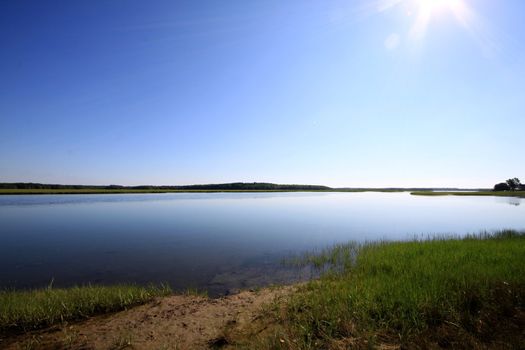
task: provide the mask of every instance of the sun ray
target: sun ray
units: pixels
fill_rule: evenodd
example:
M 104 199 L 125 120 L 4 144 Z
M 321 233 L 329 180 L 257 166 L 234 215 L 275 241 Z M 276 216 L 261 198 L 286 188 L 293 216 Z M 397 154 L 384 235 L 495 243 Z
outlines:
M 411 18 L 413 13 L 414 21 L 411 26 L 408 33 L 408 37 L 414 41 L 419 41 L 424 39 L 433 20 L 441 16 L 452 16 L 456 21 L 477 43 L 485 54 L 490 56 L 497 48 L 496 42 L 489 32 L 481 19 L 470 5 L 468 0 L 377 0 L 373 2 L 376 12 L 385 12 L 401 6 L 406 10 L 406 14 Z
M 383 12 L 392 8 L 402 3 L 405 0 L 379 0 L 377 3 L 376 7 L 379 12 Z
M 418 12 L 416 19 L 410 30 L 410 37 L 413 39 L 419 39 L 423 38 L 426 34 L 431 18 L 432 14 L 432 10 L 427 7 L 421 7 Z

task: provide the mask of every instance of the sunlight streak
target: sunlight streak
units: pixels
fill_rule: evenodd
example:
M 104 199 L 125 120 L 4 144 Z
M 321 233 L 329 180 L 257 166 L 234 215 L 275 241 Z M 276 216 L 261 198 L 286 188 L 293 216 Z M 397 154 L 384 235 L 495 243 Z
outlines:
M 415 4 L 417 8 L 417 16 L 416 21 L 412 27 L 410 34 L 411 37 L 415 39 L 421 39 L 425 37 L 429 25 L 433 18 L 447 12 L 453 14 L 456 19 L 464 26 L 468 26 L 468 20 L 466 15 L 469 10 L 463 0 L 415 0 Z
M 404 1 L 402 0 L 382 0 L 378 2 L 377 6 L 377 10 L 380 12 L 382 12 L 390 9 L 398 5 Z
M 496 48 L 495 42 L 488 33 L 485 26 L 474 10 L 469 4 L 469 0 L 377 0 L 375 7 L 377 12 L 384 12 L 392 10 L 397 7 L 402 7 L 407 17 L 411 17 L 414 13 L 414 19 L 407 36 L 411 39 L 417 41 L 424 39 L 433 20 L 438 17 L 447 15 L 452 16 L 461 27 L 465 29 L 481 48 L 485 54 L 490 55 Z
M 431 8 L 427 7 L 421 7 L 418 12 L 415 22 L 411 28 L 410 33 L 410 37 L 414 39 L 419 39 L 423 38 L 426 34 L 431 19 L 432 13 Z
M 485 26 L 475 12 L 463 2 L 458 2 L 455 6 L 451 8 L 452 12 L 459 23 L 479 45 L 486 56 L 491 56 L 497 49 L 496 43 Z

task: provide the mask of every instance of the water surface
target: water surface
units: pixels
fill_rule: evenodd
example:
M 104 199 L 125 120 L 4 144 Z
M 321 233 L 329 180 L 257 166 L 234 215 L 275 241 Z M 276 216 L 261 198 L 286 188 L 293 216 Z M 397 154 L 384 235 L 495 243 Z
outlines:
M 506 228 L 525 229 L 525 202 L 521 198 L 445 196 L 412 196 L 407 193 L 180 193 L 174 194 L 34 195 L 0 196 L 0 288 L 25 288 L 46 286 L 53 280 L 54 285 L 63 286 L 86 283 L 130 283 L 169 282 L 176 290 L 191 287 L 207 289 L 213 294 L 223 293 L 230 289 L 283 282 L 305 277 L 306 271 L 291 271 L 280 266 L 281 257 L 350 240 L 409 239 L 415 236 L 434 234 L 461 234 Z

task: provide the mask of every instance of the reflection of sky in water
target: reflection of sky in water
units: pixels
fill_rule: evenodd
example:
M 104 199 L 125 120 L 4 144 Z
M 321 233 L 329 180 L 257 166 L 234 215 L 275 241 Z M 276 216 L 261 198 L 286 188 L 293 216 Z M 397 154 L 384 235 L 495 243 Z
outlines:
M 0 286 L 44 285 L 53 277 L 57 284 L 91 282 L 109 283 L 120 282 L 135 282 L 140 283 L 167 281 L 176 286 L 204 286 L 216 276 L 236 270 L 270 265 L 282 255 L 351 240 L 404 239 L 417 235 L 438 234 L 460 234 L 506 228 L 525 229 L 525 205 L 519 205 L 523 199 L 498 197 L 411 196 L 407 193 L 191 193 L 183 194 L 68 195 L 0 196 Z

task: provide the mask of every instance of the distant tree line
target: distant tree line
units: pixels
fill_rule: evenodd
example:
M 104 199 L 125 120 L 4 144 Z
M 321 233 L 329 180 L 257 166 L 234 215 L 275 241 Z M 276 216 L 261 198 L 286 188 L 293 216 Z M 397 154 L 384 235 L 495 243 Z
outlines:
M 93 185 L 72 185 L 52 184 L 30 183 L 0 183 L 0 189 L 50 189 L 65 190 L 72 189 L 85 190 L 89 189 L 104 190 L 118 189 L 151 190 L 277 190 L 292 191 L 296 190 L 321 191 L 331 190 L 332 188 L 326 186 L 312 185 L 283 184 L 263 183 L 255 182 L 251 183 L 235 182 L 237 183 L 213 184 L 175 186 L 156 186 L 150 185 L 132 186 L 110 185 L 105 186 Z
M 525 190 L 525 184 L 521 184 L 520 180 L 517 178 L 513 178 L 509 179 L 504 182 L 499 183 L 494 186 L 494 191 L 508 191 Z
M 0 183 L 0 189 L 105 189 L 110 187 L 108 186 L 102 186 L 80 185 L 70 185 L 52 184 L 30 183 Z

